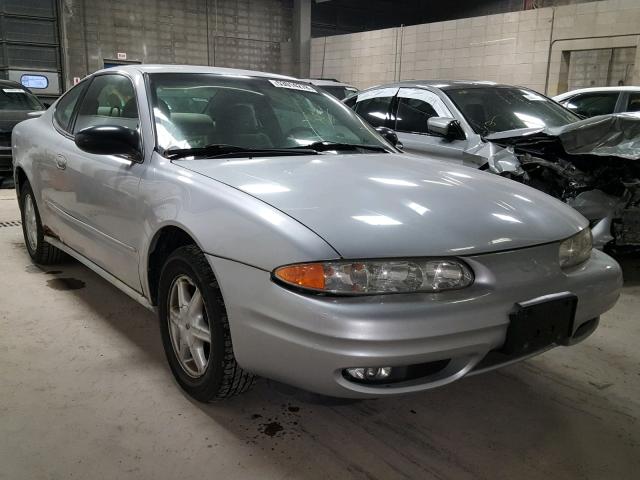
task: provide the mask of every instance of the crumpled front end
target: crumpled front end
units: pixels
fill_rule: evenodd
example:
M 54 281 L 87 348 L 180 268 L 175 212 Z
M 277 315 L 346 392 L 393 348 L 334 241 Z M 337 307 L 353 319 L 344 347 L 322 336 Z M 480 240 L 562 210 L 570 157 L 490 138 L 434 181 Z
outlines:
M 640 116 L 629 114 L 615 114 L 587 119 L 564 127 L 532 131 L 504 132 L 486 137 L 490 141 L 513 151 L 521 169 L 512 168 L 506 176 L 541 190 L 565 202 L 577 210 L 589 220 L 594 236 L 594 245 L 598 248 L 640 248 Z M 506 175 L 489 162 L 488 166 L 495 173 Z

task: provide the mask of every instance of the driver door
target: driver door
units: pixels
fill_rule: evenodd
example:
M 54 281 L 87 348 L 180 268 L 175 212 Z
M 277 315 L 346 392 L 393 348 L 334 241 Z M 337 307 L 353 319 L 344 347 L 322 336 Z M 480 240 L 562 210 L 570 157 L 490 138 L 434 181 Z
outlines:
M 59 163 L 64 164 L 59 173 L 64 176 L 66 191 L 57 196 L 59 202 L 54 206 L 67 225 L 65 242 L 72 248 L 137 291 L 141 290 L 138 268 L 140 242 L 143 231 L 143 205 L 138 196 L 140 177 L 145 165 L 124 156 L 90 154 L 79 149 L 72 140 L 68 138 L 58 156 Z M 79 105 L 72 131 L 73 135 L 85 128 L 102 125 L 119 125 L 139 131 L 138 106 L 134 86 L 130 79 L 124 75 L 108 73 L 94 77 Z

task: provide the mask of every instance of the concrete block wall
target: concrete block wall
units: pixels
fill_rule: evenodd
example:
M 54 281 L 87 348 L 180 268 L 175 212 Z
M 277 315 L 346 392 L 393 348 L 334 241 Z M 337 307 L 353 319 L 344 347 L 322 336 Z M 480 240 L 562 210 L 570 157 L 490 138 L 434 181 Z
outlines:
M 556 8 L 552 43 L 549 57 L 550 65 L 549 72 L 548 93 L 552 95 L 565 91 L 569 88 L 566 62 L 567 58 L 564 52 L 583 50 L 622 48 L 636 47 L 635 67 L 628 77 L 630 84 L 640 84 L 640 25 L 640 0 L 606 0 L 575 5 L 569 5 Z
M 530 10 L 345 35 L 312 39 L 311 64 L 312 76 L 334 77 L 362 88 L 395 80 L 424 79 L 466 79 L 489 80 L 526 86 L 552 95 L 565 90 L 568 85 L 568 66 L 563 66 L 563 51 L 636 46 L 640 38 L 640 0 L 602 0 L 602 1 Z M 640 61 L 636 61 L 633 81 L 640 84 Z M 578 44 L 571 42 L 583 37 Z
M 311 50 L 311 77 L 338 78 L 359 85 L 369 84 L 373 81 L 380 83 L 392 81 L 395 77 L 398 66 L 399 31 L 395 28 L 344 35 L 334 36 L 312 39 Z
M 127 61 L 146 63 L 162 63 L 211 65 L 262 70 L 277 72 L 291 60 L 281 58 L 281 45 L 292 38 L 292 0 L 141 0 L 134 2 L 127 0 L 62 0 L 60 13 L 66 87 L 70 87 L 73 77 L 82 77 L 103 67 L 105 60 L 117 60 L 117 52 L 127 53 Z M 285 50 L 285 55 L 292 55 L 292 50 Z
M 634 65 L 636 54 L 636 47 L 627 47 L 625 48 L 583 50 L 571 51 L 568 78 L 568 89 L 572 89 L 596 86 L 616 86 L 620 80 L 627 85 L 629 81 L 629 67 Z
M 612 49 L 612 58 L 610 64 L 611 65 L 607 81 L 609 85 L 616 86 L 620 80 L 626 85 L 632 84 L 633 67 L 635 68 L 637 61 L 638 50 L 637 47 L 628 47 L 622 48 Z

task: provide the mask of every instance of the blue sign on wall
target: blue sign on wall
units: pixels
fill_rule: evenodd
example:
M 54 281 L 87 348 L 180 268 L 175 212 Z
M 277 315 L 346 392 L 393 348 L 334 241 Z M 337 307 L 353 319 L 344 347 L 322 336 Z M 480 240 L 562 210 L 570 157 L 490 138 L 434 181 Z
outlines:
M 42 75 L 21 75 L 21 84 L 26 87 L 32 89 L 45 89 L 49 86 L 49 81 L 47 77 Z

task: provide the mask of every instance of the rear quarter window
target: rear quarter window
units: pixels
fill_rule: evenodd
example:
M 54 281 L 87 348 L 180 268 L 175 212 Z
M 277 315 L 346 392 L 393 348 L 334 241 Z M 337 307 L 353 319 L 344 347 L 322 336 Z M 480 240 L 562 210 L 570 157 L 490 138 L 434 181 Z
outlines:
M 70 130 L 73 113 L 80 97 L 86 87 L 88 82 L 85 81 L 75 86 L 61 97 L 56 104 L 54 114 L 54 120 L 58 127 L 66 132 L 70 132 Z

